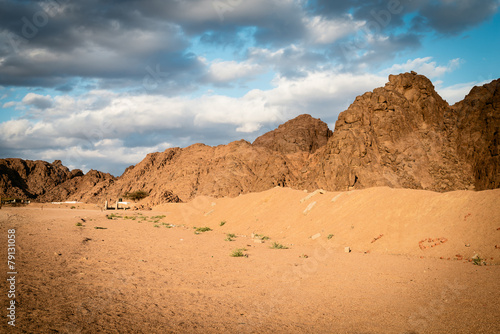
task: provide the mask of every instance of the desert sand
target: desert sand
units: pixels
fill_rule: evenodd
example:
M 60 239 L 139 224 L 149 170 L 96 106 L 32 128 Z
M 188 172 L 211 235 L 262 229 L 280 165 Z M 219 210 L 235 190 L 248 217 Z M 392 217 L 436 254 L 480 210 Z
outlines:
M 375 188 L 345 192 L 306 192 L 284 188 L 230 198 L 199 197 L 188 203 L 161 205 L 150 211 L 102 211 L 100 206 L 89 204 L 66 205 L 32 204 L 26 207 L 3 207 L 0 211 L 0 230 L 6 244 L 7 229 L 16 229 L 17 263 L 16 327 L 7 326 L 7 317 L 2 316 L 1 332 L 16 333 L 404 333 L 499 333 L 500 327 L 500 189 L 477 192 L 459 191 L 444 193 L 403 189 Z M 2 307 L 5 314 L 7 283 L 2 278 Z M 230 256 L 235 249 L 242 249 L 243 257 Z M 281 243 L 286 249 L 271 249 L 273 242 Z M 212 231 L 196 232 L 199 227 L 209 227 Z M 1 269 L 6 274 L 6 260 Z

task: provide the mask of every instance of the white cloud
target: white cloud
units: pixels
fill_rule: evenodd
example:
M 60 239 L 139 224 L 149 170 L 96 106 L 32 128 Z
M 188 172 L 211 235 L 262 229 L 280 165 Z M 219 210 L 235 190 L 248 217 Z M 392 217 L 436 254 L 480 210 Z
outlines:
M 414 71 L 420 74 L 422 74 L 430 78 L 435 78 L 440 77 L 445 74 L 453 71 L 459 67 L 464 61 L 459 58 L 453 59 L 449 61 L 447 65 L 439 65 L 434 61 L 432 61 L 433 57 L 426 57 L 422 58 L 418 58 L 410 60 L 403 64 L 396 64 L 389 68 L 382 71 L 381 73 L 388 74 L 397 74 L 403 72 L 407 72 Z
M 465 97 L 471 90 L 475 86 L 481 86 L 487 84 L 492 80 L 487 80 L 480 82 L 471 82 L 458 84 L 446 87 L 441 87 L 441 85 L 436 85 L 437 87 L 436 89 L 442 98 L 446 100 L 450 105 L 452 105 L 464 99 Z
M 204 138 L 213 138 L 215 133 L 219 141 L 211 144 L 221 144 L 228 140 L 246 139 L 251 140 L 262 133 L 262 127 L 269 129 L 300 114 L 308 113 L 333 125 L 339 113 L 348 107 L 355 97 L 386 82 L 385 77 L 368 74 L 361 75 L 341 74 L 334 71 L 308 72 L 306 76 L 297 78 L 277 77 L 273 82 L 274 88 L 267 90 L 254 89 L 241 97 L 231 97 L 213 94 L 194 98 L 153 95 L 132 95 L 102 90 L 92 91 L 76 98 L 65 95 L 55 96 L 26 95 L 23 101 L 31 102 L 42 97 L 52 102 L 51 106 L 46 108 L 42 114 L 31 113 L 30 120 L 22 119 L 0 123 L 0 141 L 3 146 L 1 150 L 29 154 L 29 158 L 59 159 L 68 165 L 80 168 L 99 168 L 116 173 L 133 163 L 138 163 L 147 153 L 173 146 L 186 146 Z
M 262 66 L 248 61 L 243 62 L 229 61 L 214 61 L 210 66 L 208 76 L 209 81 L 216 83 L 226 83 L 243 80 L 243 81 L 251 79 L 260 74 L 266 69 Z
M 46 109 L 51 107 L 53 102 L 51 97 L 49 95 L 45 96 L 40 95 L 33 93 L 29 93 L 23 98 L 22 102 L 26 105 L 31 105 L 37 108 L 38 109 Z
M 5 108 L 9 108 L 17 106 L 18 103 L 14 101 L 9 101 L 11 102 L 7 102 L 1 107 Z
M 353 21 L 351 17 L 343 18 L 332 20 L 319 16 L 315 16 L 313 17 L 305 17 L 303 20 L 309 35 L 308 41 L 314 44 L 330 44 L 358 30 L 363 24 L 362 22 Z

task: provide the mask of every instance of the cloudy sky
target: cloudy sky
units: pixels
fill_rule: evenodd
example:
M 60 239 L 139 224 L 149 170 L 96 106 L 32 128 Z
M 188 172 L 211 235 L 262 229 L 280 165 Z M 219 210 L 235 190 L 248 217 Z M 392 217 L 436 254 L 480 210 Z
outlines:
M 500 77 L 500 0 L 220 0 L 83 0 L 0 0 L 0 158 L 13 157 L 51 161 L 58 159 L 71 168 L 96 169 L 120 175 L 127 166 L 138 163 L 148 153 L 201 142 L 211 145 L 225 144 L 242 138 L 251 141 L 261 134 L 300 114 L 307 113 L 324 120 L 332 129 L 339 113 L 347 108 L 356 96 L 385 84 L 388 75 L 414 70 L 429 77 L 441 95 L 451 104 L 461 100 L 474 85 L 483 84 Z

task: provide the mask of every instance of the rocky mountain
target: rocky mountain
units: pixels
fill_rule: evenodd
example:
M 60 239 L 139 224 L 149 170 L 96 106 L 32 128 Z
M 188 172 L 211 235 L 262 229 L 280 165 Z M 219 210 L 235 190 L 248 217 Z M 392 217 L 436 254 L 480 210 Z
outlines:
M 99 171 L 91 170 L 85 174 L 81 173 L 75 177 L 66 180 L 42 195 L 37 197 L 37 201 L 44 202 L 58 202 L 70 200 L 71 201 L 78 201 L 90 203 L 106 197 L 106 189 L 110 187 L 115 182 L 116 178 L 110 174 L 101 172 Z
M 464 159 L 471 168 L 475 186 L 477 190 L 500 188 L 500 78 L 494 81 L 481 87 L 474 87 L 464 100 L 456 104 L 452 107 L 457 119 L 457 131 L 455 139 L 458 153 L 461 159 Z
M 340 190 L 378 186 L 446 191 L 473 188 L 474 181 L 471 165 L 460 156 L 457 144 L 457 125 L 459 118 L 455 110 L 437 94 L 431 82 L 425 77 L 412 72 L 389 77 L 389 82 L 383 87 L 358 97 L 348 109 L 339 115 L 332 138 L 328 142 L 322 156 L 318 157 L 319 163 L 315 175 L 317 183 L 327 189 Z
M 86 175 L 79 169 L 70 171 L 67 167 L 63 166 L 61 161 L 57 160 L 52 163 L 45 162 L 40 160 L 36 161 L 17 159 L 0 159 L 0 193 L 5 197 L 28 199 L 45 202 L 72 200 L 78 200 L 92 202 L 94 196 L 102 195 L 101 191 L 109 186 L 116 178 L 109 174 L 91 170 Z
M 57 160 L 52 163 L 41 161 L 34 161 L 18 159 L 0 159 L 0 193 L 7 197 L 34 199 L 49 192 L 59 184 L 74 177 L 83 175 L 82 171 L 75 169 L 72 173 L 67 167 L 63 166 L 61 161 Z
M 283 154 L 287 154 L 301 152 L 313 153 L 320 148 L 326 145 L 329 139 L 332 135 L 332 131 L 328 127 L 328 125 L 320 120 L 304 114 L 279 126 L 276 130 L 269 132 L 259 137 L 254 141 L 253 145 L 258 146 L 265 147 Z
M 215 147 L 197 144 L 184 148 L 174 148 L 161 152 L 148 154 L 138 165 L 129 167 L 119 178 L 93 170 L 84 175 L 79 171 L 71 172 L 57 161 L 52 164 L 11 159 L 0 160 L 0 191 L 13 196 L 24 196 L 42 201 L 78 200 L 88 202 L 101 202 L 106 199 L 115 200 L 128 192 L 143 190 L 151 195 L 141 202 L 146 206 L 168 202 L 187 201 L 199 195 L 219 196 L 236 196 L 243 193 L 263 191 L 278 186 L 312 190 L 319 188 L 330 190 L 347 190 L 378 186 L 432 190 L 441 192 L 462 189 L 480 190 L 498 188 L 500 184 L 499 160 L 500 96 L 500 80 L 473 89 L 463 101 L 451 106 L 437 94 L 431 81 L 425 77 L 413 72 L 389 76 L 389 81 L 385 86 L 359 96 L 348 109 L 340 114 L 333 133 L 325 123 L 308 115 L 301 115 L 256 139 L 253 144 L 243 140 Z

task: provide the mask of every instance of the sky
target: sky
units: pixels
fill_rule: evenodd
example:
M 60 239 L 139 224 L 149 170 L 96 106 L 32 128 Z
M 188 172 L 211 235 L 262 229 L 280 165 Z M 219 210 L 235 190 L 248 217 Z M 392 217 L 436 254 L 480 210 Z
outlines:
M 149 153 L 201 142 L 213 146 L 241 139 L 252 142 L 256 137 L 301 114 L 309 114 L 324 121 L 333 129 L 339 113 L 347 109 L 357 96 L 386 84 L 389 74 L 415 71 L 431 79 L 439 94 L 451 105 L 463 99 L 474 85 L 482 85 L 500 77 L 500 0 L 186 0 L 84 0 L 0 0 L 0 158 L 18 158 L 49 161 L 60 160 L 70 168 L 95 169 L 121 176 L 126 167 L 137 164 Z

